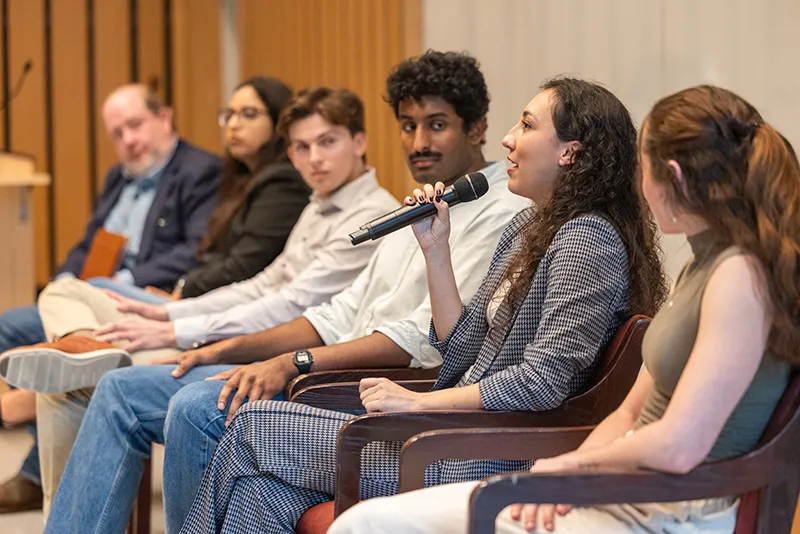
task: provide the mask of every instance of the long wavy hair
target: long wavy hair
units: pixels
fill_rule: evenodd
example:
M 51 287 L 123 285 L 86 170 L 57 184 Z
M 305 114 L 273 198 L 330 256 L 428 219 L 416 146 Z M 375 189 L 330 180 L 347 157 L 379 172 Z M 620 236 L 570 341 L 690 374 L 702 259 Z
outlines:
M 276 126 L 282 109 L 292 97 L 292 91 L 286 84 L 274 78 L 262 76 L 257 76 L 240 83 L 234 91 L 250 86 L 254 90 L 265 107 L 272 121 L 274 132 L 270 139 L 266 140 L 258 150 L 258 161 L 256 167 L 251 171 L 244 163 L 233 157 L 230 153 L 226 153 L 222 165 L 218 203 L 209 220 L 207 231 L 198 249 L 198 256 L 212 249 L 229 229 L 232 219 L 247 197 L 254 185 L 255 179 L 264 168 L 273 164 L 288 162 L 285 138 L 277 132 Z
M 652 316 L 666 297 L 667 284 L 661 263 L 654 219 L 640 201 L 637 184 L 637 134 L 628 110 L 610 91 L 595 83 L 568 77 L 558 77 L 542 83 L 541 90 L 552 90 L 552 119 L 557 136 L 562 141 L 579 141 L 579 146 L 570 165 L 561 168 L 548 203 L 537 210 L 533 223 L 524 230 L 522 245 L 510 263 L 509 273 L 513 281 L 507 297 L 512 304 L 518 303 L 528 291 L 540 261 L 559 229 L 569 221 L 583 215 L 592 213 L 602 216 L 614 226 L 626 248 L 628 255 L 629 284 L 626 311 L 628 315 L 640 313 Z
M 780 359 L 800 364 L 797 349 L 800 344 L 800 166 L 790 142 L 764 120 L 751 104 L 730 91 L 712 86 L 698 86 L 675 93 L 657 102 L 644 122 L 642 147 L 652 166 L 654 179 L 669 185 L 670 201 L 682 212 L 697 215 L 728 245 L 737 246 L 758 261 L 764 272 L 759 289 L 771 315 L 772 326 L 768 342 L 768 352 Z M 671 159 L 679 163 L 685 182 L 679 185 L 668 163 Z

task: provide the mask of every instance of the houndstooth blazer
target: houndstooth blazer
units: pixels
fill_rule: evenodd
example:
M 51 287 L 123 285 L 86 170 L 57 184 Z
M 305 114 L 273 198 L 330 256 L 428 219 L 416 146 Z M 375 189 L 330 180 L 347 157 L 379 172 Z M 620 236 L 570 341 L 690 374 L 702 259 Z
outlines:
M 488 410 L 545 410 L 557 407 L 567 398 L 581 392 L 599 356 L 624 319 L 629 281 L 626 248 L 614 227 L 604 218 L 593 214 L 577 217 L 559 229 L 539 264 L 528 293 L 516 310 L 503 301 L 497 312 L 494 324 L 506 326 L 489 328 L 486 316 L 487 305 L 507 276 L 508 265 L 521 244 L 521 230 L 533 221 L 535 210 L 531 207 L 517 214 L 503 233 L 484 281 L 445 340 L 440 341 L 431 320 L 430 343 L 442 353 L 443 365 L 434 389 L 441 389 L 478 383 L 483 406 Z

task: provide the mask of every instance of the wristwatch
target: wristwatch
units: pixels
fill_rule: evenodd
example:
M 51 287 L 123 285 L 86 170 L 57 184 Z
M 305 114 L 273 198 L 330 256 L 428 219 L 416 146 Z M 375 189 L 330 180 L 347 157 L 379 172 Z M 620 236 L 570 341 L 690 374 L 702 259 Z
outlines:
M 312 366 L 314 362 L 311 352 L 307 350 L 299 350 L 294 352 L 292 357 L 294 365 L 296 366 L 300 374 L 305 374 L 309 373 Z

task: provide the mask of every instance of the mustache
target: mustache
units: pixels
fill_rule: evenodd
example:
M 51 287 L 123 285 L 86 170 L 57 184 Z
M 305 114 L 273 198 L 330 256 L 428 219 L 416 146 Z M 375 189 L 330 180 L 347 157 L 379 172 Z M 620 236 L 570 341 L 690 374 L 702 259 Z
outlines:
M 413 162 L 413 161 L 417 159 L 440 158 L 442 154 L 438 152 L 434 152 L 429 150 L 427 151 L 420 151 L 412 153 L 409 157 L 409 160 Z

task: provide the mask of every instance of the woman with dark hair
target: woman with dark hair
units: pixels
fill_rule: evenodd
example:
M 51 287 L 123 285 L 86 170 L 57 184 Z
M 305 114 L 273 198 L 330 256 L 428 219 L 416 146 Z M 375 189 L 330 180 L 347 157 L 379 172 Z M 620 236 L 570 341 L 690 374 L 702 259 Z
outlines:
M 689 472 L 701 462 L 720 460 L 748 453 L 756 444 L 787 385 L 792 365 L 800 363 L 797 348 L 800 344 L 800 166 L 790 144 L 741 97 L 721 88 L 702 86 L 685 90 L 658 101 L 644 122 L 640 138 L 641 190 L 663 233 L 687 235 L 695 256 L 678 278 L 670 299 L 654 318 L 643 341 L 644 368 L 621 407 L 601 422 L 577 450 L 557 457 L 539 460 L 530 471 L 537 473 L 581 470 L 648 469 L 680 474 Z M 733 533 L 736 525 L 737 496 L 670 503 L 608 505 L 573 509 L 567 505 L 512 505 L 499 515 L 496 531 L 506 533 L 526 532 L 538 527 L 557 533 Z M 476 483 L 462 483 L 366 502 L 343 514 L 328 532 L 335 534 L 358 532 L 466 532 L 468 498 Z
M 603 349 L 628 314 L 654 312 L 664 295 L 664 282 L 654 240 L 654 225 L 642 216 L 635 185 L 636 133 L 628 111 L 616 97 L 598 85 L 570 78 L 549 81 L 525 109 L 521 119 L 503 140 L 511 160 L 509 190 L 536 203 L 516 215 L 504 232 L 483 283 L 469 304 L 463 305 L 454 278 L 449 241 L 449 208 L 440 198 L 444 187 L 442 182 L 415 190 L 405 203 L 435 203 L 437 215 L 413 226 L 425 258 L 433 319 L 430 332 L 431 344 L 441 352 L 444 364 L 432 392 L 412 392 L 384 378 L 362 380 L 360 397 L 367 412 L 450 410 L 455 409 L 511 410 L 548 410 L 581 392 Z M 246 403 L 233 418 L 215 452 L 182 532 L 292 532 L 297 519 L 311 506 L 331 499 L 336 475 L 336 439 L 339 428 L 354 416 L 270 400 Z M 371 443 L 362 454 L 361 498 L 391 495 L 397 491 L 399 443 Z M 487 461 L 441 461 L 429 471 L 429 484 L 474 480 L 494 473 L 523 469 L 529 462 Z
M 197 296 L 226 285 L 251 278 L 274 260 L 283 249 L 289 234 L 307 203 L 311 192 L 289 160 L 286 151 L 286 141 L 276 130 L 279 114 L 292 97 L 292 91 L 280 81 L 267 77 L 253 77 L 241 83 L 232 95 L 228 105 L 219 113 L 219 123 L 224 129 L 227 156 L 223 164 L 219 203 L 211 217 L 206 235 L 201 243 L 198 253 L 200 265 L 189 271 L 179 284 L 181 297 L 187 298 Z

